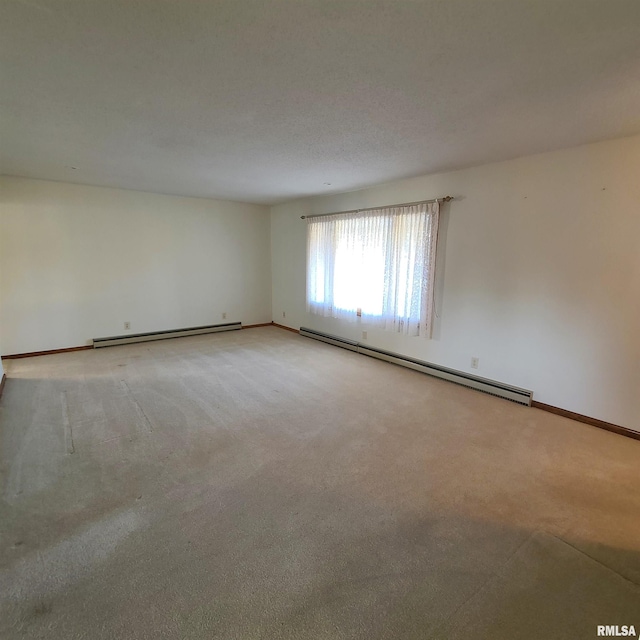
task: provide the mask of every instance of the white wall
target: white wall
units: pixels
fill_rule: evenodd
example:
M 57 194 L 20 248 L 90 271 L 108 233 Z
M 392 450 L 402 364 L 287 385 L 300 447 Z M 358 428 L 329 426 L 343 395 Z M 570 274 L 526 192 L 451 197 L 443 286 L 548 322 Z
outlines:
M 270 277 L 269 212 L 267 207 L 222 201 L 167 196 L 140 192 L 83 186 L 53 182 L 2 177 L 0 181 L 0 337 L 3 355 L 84 345 L 95 337 L 123 334 L 123 322 L 130 321 L 132 333 L 220 323 L 224 311 L 228 321 L 241 321 L 246 324 L 271 322 Z
M 433 339 L 408 338 L 368 328 L 369 344 L 533 390 L 536 400 L 640 431 L 640 136 L 636 136 L 464 170 L 410 179 L 350 193 L 306 199 L 272 207 L 271 216 L 273 321 L 297 328 L 302 325 L 359 340 L 364 326 L 306 314 L 305 304 L 306 223 L 299 218 L 303 214 L 329 212 L 421 200 L 451 194 L 457 198 L 444 208 L 436 300 L 438 316 Z M 470 357 L 480 357 L 479 370 L 470 370 Z

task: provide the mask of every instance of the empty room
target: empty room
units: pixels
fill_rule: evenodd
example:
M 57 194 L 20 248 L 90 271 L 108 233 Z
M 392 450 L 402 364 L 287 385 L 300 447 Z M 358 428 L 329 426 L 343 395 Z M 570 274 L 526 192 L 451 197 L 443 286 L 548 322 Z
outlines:
M 0 636 L 4 639 L 280 639 L 577 640 L 602 637 L 640 638 L 640 2 L 627 0 L 0 0 Z

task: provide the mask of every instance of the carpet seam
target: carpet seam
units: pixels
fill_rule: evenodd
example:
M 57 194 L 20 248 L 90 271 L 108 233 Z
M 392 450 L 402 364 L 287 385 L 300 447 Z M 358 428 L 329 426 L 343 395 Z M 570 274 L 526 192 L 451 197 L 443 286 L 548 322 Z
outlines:
M 509 555 L 501 566 L 493 573 L 462 603 L 434 630 L 438 632 L 444 631 L 450 624 L 452 620 L 461 609 L 462 609 L 471 601 L 482 592 L 486 590 L 490 584 L 494 582 L 503 575 L 506 568 L 512 560 L 521 550 L 539 531 L 534 531 Z M 438 639 L 441 635 L 431 636 Z
M 640 584 L 620 573 L 611 567 L 590 555 L 584 551 L 576 547 L 572 544 L 555 535 L 546 533 L 550 536 L 577 552 L 595 564 L 607 570 L 611 573 L 619 577 L 634 587 L 640 589 Z

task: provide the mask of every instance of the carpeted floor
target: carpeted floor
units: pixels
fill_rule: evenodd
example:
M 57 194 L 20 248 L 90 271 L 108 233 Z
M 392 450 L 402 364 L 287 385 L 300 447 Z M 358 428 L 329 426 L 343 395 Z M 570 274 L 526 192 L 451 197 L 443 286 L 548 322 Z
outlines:
M 0 524 L 0 637 L 61 639 L 196 638 L 250 639 L 433 638 L 515 639 L 596 638 L 596 625 L 640 625 L 640 442 L 509 402 L 270 327 L 5 362 L 8 379 L 0 406 L 1 483 Z

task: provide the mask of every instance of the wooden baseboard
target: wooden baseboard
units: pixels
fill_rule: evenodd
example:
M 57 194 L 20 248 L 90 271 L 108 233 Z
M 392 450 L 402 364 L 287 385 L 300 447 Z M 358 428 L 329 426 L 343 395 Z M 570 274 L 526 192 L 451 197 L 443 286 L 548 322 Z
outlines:
M 4 355 L 3 354 L 2 359 L 16 359 L 55 354 L 62 353 L 86 350 L 93 349 L 93 345 L 86 345 L 80 346 L 67 348 L 43 351 L 14 354 Z
M 624 427 L 570 411 L 533 400 L 531 406 L 542 410 L 593 426 L 638 440 L 640 440 L 640 432 Z
M 272 324 L 277 327 L 299 334 L 299 330 L 283 325 L 273 322 Z
M 0 397 L 1 399 L 4 388 L 6 380 L 6 374 L 3 373 L 0 383 Z
M 81 346 L 59 349 L 34 352 L 2 355 L 1 359 L 16 359 L 63 353 L 93 349 L 93 345 L 84 345 L 86 346 Z M 242 329 L 246 329 L 269 326 L 277 326 L 284 329 L 298 333 L 298 330 L 271 322 L 259 324 L 242 326 Z

